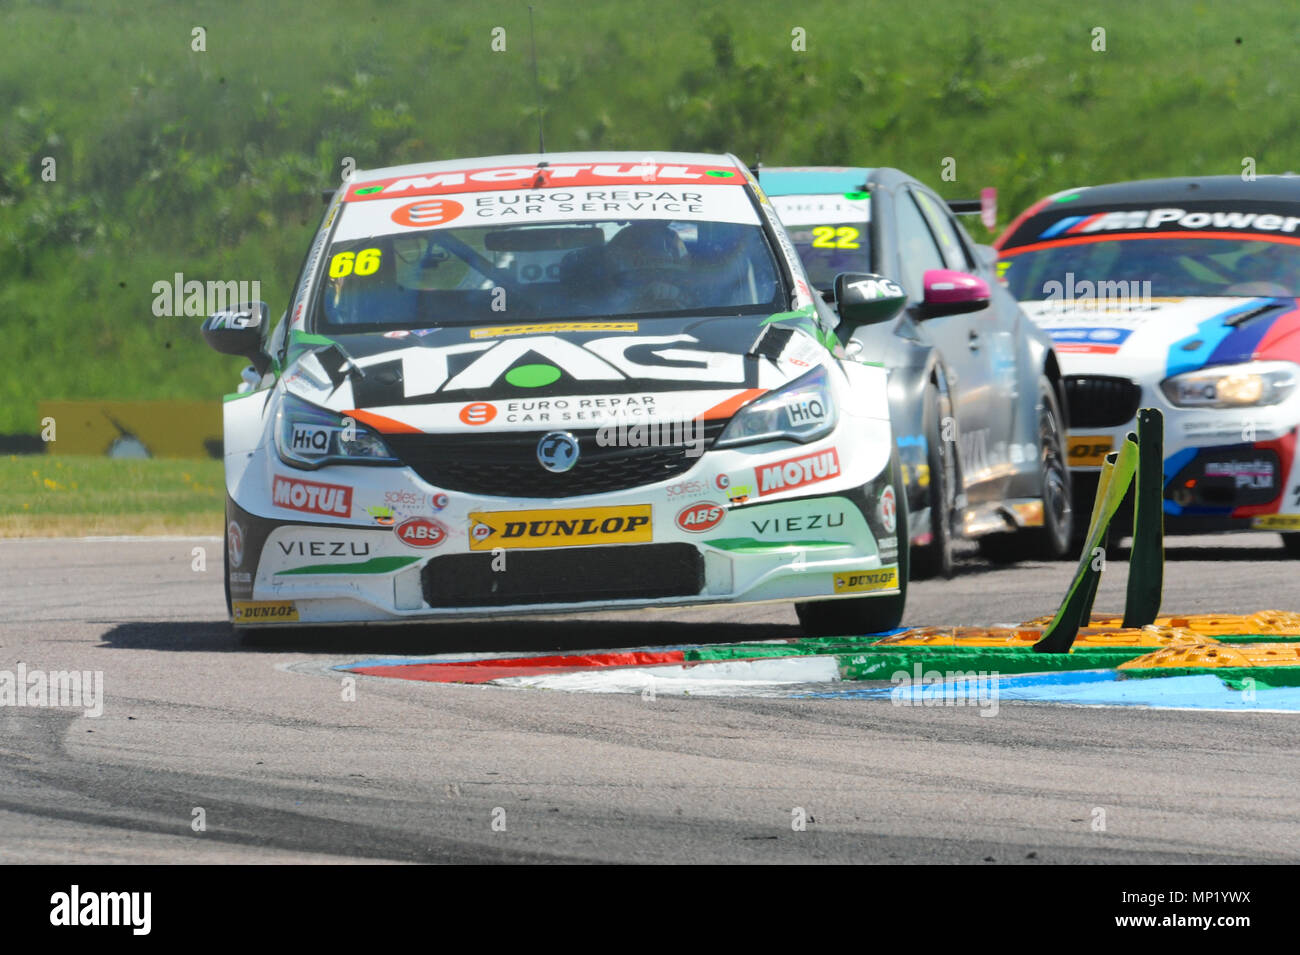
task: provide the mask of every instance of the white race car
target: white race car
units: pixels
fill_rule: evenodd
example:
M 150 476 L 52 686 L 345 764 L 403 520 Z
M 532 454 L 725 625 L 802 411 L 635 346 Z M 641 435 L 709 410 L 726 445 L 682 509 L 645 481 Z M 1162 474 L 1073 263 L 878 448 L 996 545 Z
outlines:
M 1158 407 L 1165 415 L 1164 504 L 1166 528 L 1172 532 L 1266 529 L 1281 532 L 1287 552 L 1300 557 L 1300 471 L 1295 463 L 1300 407 L 1300 176 L 1263 176 L 1248 182 L 1235 175 L 1142 181 L 1070 190 L 1045 198 L 1022 214 L 998 241 L 1000 273 L 1030 316 L 1051 335 L 1064 373 L 1070 411 L 1069 454 L 1076 492 L 1091 496 L 1104 455 L 1120 446 L 1140 407 Z
M 794 600 L 806 631 L 817 634 L 878 632 L 898 626 L 905 604 L 908 541 L 883 368 L 842 345 L 856 326 L 892 317 L 906 302 L 900 289 L 874 276 L 847 275 L 837 284 L 839 328 L 827 328 L 793 248 L 750 171 L 730 155 L 577 153 L 501 156 L 358 172 L 330 201 L 285 315 L 270 336 L 268 307 L 260 302 L 209 317 L 203 331 L 212 348 L 251 359 L 246 388 L 224 401 L 227 597 L 234 626 L 403 622 L 474 616 Z

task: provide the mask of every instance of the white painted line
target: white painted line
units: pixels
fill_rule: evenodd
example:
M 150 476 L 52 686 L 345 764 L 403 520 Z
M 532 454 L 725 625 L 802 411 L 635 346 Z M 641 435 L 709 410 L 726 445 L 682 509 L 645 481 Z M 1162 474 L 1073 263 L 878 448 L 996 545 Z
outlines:
M 219 542 L 223 538 L 219 536 L 195 535 L 159 535 L 155 536 L 121 536 L 26 538 L 0 538 L 0 544 L 15 543 L 48 543 L 52 542 L 71 543 L 123 543 L 185 541 L 200 541 Z
M 715 661 L 678 665 L 665 665 L 649 667 L 609 667 L 564 674 L 544 674 L 500 678 L 492 681 L 496 685 L 591 693 L 636 693 L 651 688 L 655 693 L 702 695 L 731 695 L 741 690 L 774 689 L 782 685 L 835 682 L 839 679 L 837 660 L 832 656 L 794 656 L 771 659 Z

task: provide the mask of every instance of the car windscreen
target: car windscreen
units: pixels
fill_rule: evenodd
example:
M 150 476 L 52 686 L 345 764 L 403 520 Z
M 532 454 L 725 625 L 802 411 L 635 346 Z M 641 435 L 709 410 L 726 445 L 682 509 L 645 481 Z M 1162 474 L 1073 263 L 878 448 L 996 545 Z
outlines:
M 1292 237 L 1224 238 L 1149 237 L 1068 239 L 1057 243 L 1042 243 L 1002 250 L 998 273 L 1020 301 L 1046 300 L 1060 294 L 1061 288 L 1084 288 L 1088 282 L 1098 295 L 1114 292 L 1118 283 L 1132 297 L 1300 296 L 1300 242 Z
M 504 196 L 491 195 L 492 224 L 476 224 L 467 204 L 435 199 L 386 210 L 366 202 L 345 210 L 328 254 L 315 316 L 316 329 L 357 331 L 498 323 L 505 318 L 544 320 L 590 317 L 767 314 L 784 309 L 789 298 L 766 236 L 744 189 L 715 189 L 700 203 L 685 189 L 675 199 L 656 186 L 640 204 L 647 212 L 665 212 L 664 218 L 573 217 L 573 213 L 604 206 L 614 213 L 636 204 L 636 190 L 605 190 L 611 198 L 578 202 L 552 189 L 551 202 L 529 201 L 533 194 L 518 197 L 535 212 L 506 217 Z M 707 218 L 711 206 L 722 218 Z M 452 220 L 446 212 L 462 208 Z
M 869 239 L 869 200 L 865 192 L 852 194 L 771 196 L 771 200 L 797 251 L 813 286 L 820 290 L 832 289 L 835 276 L 842 272 L 872 272 Z

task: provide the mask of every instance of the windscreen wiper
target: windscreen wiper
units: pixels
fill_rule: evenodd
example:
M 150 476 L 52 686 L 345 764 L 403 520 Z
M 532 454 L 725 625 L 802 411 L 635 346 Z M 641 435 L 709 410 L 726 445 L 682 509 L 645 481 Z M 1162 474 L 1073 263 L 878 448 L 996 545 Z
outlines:
M 331 395 L 351 376 L 355 374 L 358 378 L 365 379 L 365 372 L 339 342 L 332 342 L 331 344 L 317 350 L 314 354 L 333 385 Z

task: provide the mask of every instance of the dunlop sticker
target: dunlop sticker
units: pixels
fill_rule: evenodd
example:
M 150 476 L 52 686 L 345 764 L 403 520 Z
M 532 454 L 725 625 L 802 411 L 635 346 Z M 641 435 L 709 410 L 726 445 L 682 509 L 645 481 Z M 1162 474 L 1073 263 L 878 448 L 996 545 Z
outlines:
M 1099 467 L 1104 464 L 1105 456 L 1114 450 L 1114 437 L 1104 435 L 1100 436 L 1070 435 L 1068 440 L 1067 465 L 1074 467 Z
M 297 622 L 299 618 L 296 604 L 290 601 L 232 601 L 233 623 L 264 622 Z
M 470 550 L 489 551 L 499 547 L 509 549 L 568 547 L 601 544 L 643 543 L 652 541 L 651 504 L 572 509 L 557 509 L 490 512 L 471 512 L 469 516 Z
M 1271 515 L 1261 515 L 1254 518 L 1253 527 L 1262 529 L 1300 531 L 1300 514 L 1285 515 L 1281 514 L 1273 514 Z
M 840 572 L 833 576 L 834 593 L 859 593 L 898 589 L 898 568 L 897 565 L 871 570 Z
M 520 335 L 586 332 L 634 332 L 638 330 L 638 322 L 579 322 L 536 324 L 474 328 L 470 330 L 470 338 L 475 339 Z

